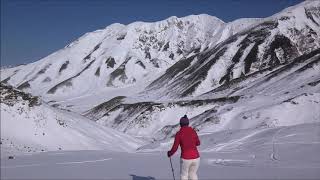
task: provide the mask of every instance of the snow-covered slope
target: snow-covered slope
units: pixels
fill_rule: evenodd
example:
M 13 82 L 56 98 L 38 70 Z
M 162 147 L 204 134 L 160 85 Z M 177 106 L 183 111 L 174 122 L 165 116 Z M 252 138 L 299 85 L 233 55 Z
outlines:
M 141 145 L 142 141 L 116 131 L 109 128 L 103 127 L 79 115 L 66 111 L 58 110 L 44 103 L 38 98 L 12 88 L 1 83 L 1 155 L 5 155 L 13 153 L 48 151 L 69 150 L 103 150 L 101 149 L 112 151 L 130 151 L 134 150 Z
M 313 179 L 319 179 L 320 175 L 320 158 L 319 154 L 320 148 L 319 139 L 320 127 L 319 123 L 294 126 L 287 128 L 286 127 L 262 129 L 253 129 L 237 131 L 227 131 L 211 134 L 203 134 L 200 136 L 201 142 L 200 150 L 201 156 L 200 166 L 198 172 L 199 179 Z M 1 179 L 108 179 L 112 180 L 117 179 L 138 180 L 173 179 L 171 171 L 170 162 L 166 155 L 167 151 L 171 145 L 172 141 L 157 143 L 142 147 L 138 153 L 122 153 L 102 151 L 79 151 L 47 152 L 24 156 L 18 156 L 13 160 L 6 158 L 1 158 Z M 177 152 L 172 158 L 172 162 L 176 179 L 179 174 L 179 166 L 180 158 Z
M 191 119 L 191 125 L 202 131 L 214 132 L 229 129 L 243 129 L 259 127 L 267 127 L 288 126 L 307 123 L 319 122 L 320 118 L 320 50 L 316 50 L 305 55 L 298 57 L 280 68 L 269 68 L 238 79 L 234 79 L 227 84 L 222 85 L 207 93 L 191 99 L 164 101 L 151 101 L 137 102 L 133 103 L 131 98 L 118 97 L 100 105 L 85 113 L 86 116 L 102 124 L 122 131 L 134 135 L 147 135 L 157 139 L 168 138 L 175 134 L 179 127 L 178 123 L 178 119 L 185 114 L 188 114 Z

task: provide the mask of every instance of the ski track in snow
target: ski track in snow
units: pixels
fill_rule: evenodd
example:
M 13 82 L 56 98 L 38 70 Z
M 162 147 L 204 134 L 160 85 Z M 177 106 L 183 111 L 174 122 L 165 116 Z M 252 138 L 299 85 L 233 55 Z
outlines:
M 57 159 L 49 154 L 37 154 L 31 158 L 29 157 L 20 156 L 13 160 L 1 159 L 2 163 L 8 166 L 1 167 L 1 178 L 13 178 L 47 179 L 64 179 L 68 178 L 79 179 L 128 179 L 132 180 L 131 175 L 142 177 L 154 177 L 154 179 L 170 179 L 172 176 L 169 161 L 164 152 L 144 153 L 107 153 L 104 151 L 73 151 L 60 156 L 59 157 L 67 162 L 38 163 L 36 162 L 51 161 Z M 267 156 L 260 156 L 266 153 L 256 152 L 246 152 L 223 153 L 217 152 L 205 153 L 201 153 L 200 167 L 198 173 L 200 179 L 258 179 L 286 179 L 293 179 L 291 178 L 304 179 L 319 177 L 320 163 L 319 159 L 306 164 L 305 160 L 296 160 L 282 159 L 275 161 L 270 160 Z M 172 158 L 173 166 L 177 176 L 179 175 L 179 155 L 175 154 Z M 94 160 L 74 160 L 79 159 L 85 156 L 88 159 L 96 159 Z M 316 155 L 316 150 L 313 154 L 305 154 L 310 157 Z M 56 173 L 62 169 L 66 170 L 62 174 Z M 288 152 L 285 148 L 282 153 Z M 252 153 L 257 154 L 257 156 L 252 156 Z
M 107 161 L 113 159 L 111 158 L 107 158 L 105 159 L 90 160 L 84 161 L 80 161 L 66 162 L 52 163 L 54 164 L 48 163 L 43 163 L 31 164 L 23 165 L 9 166 L 0 167 L 4 169 L 9 168 L 16 168 L 31 167 L 40 166 L 51 165 L 55 164 L 53 165 L 63 165 L 76 164 L 91 163 Z
M 103 159 L 93 160 L 83 161 L 69 162 L 55 163 L 58 164 L 78 164 L 85 163 L 98 162 L 110 160 L 113 158 L 105 158 L 107 159 Z

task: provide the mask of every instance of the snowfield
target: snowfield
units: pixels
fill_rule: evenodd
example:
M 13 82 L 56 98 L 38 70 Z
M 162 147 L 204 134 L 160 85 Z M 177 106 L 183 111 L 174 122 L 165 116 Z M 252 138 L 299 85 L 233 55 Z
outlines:
M 310 124 L 287 127 L 255 129 L 236 131 L 229 131 L 200 135 L 201 144 L 201 162 L 198 174 L 200 179 L 318 179 L 320 176 L 320 157 L 318 154 L 320 150 L 320 123 Z M 18 156 L 10 160 L 6 157 L 1 159 L 1 179 L 127 179 L 134 180 L 173 179 L 169 160 L 166 155 L 166 151 L 171 143 L 163 141 L 162 146 L 146 146 L 138 151 L 129 153 L 124 153 L 104 151 L 69 151 L 47 152 L 36 153 Z M 179 170 L 179 155 L 175 154 L 172 159 L 176 177 L 178 180 Z
M 101 126 L 77 114 L 52 107 L 29 95 L 20 91 L 16 90 L 11 87 L 1 84 L 1 156 L 5 156 L 15 154 L 36 152 L 66 150 L 97 150 L 120 151 L 130 151 L 134 150 L 141 145 L 142 141 L 109 128 Z

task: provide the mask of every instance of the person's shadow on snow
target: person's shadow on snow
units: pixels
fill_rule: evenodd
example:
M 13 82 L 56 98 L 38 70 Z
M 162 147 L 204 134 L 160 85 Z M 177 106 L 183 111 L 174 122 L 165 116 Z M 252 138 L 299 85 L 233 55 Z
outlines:
M 153 177 L 149 176 L 148 177 L 138 176 L 131 174 L 129 175 L 132 176 L 132 180 L 157 180 Z

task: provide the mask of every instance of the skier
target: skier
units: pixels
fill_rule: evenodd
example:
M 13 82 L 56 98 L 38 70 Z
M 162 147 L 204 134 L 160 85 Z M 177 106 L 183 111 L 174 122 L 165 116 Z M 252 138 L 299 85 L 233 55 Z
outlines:
M 186 114 L 180 120 L 180 130 L 176 133 L 174 143 L 170 151 L 167 152 L 167 156 L 170 158 L 177 150 L 180 144 L 181 149 L 180 170 L 180 174 L 181 180 L 188 180 L 188 178 L 192 180 L 198 180 L 197 173 L 198 167 L 199 169 L 200 160 L 200 156 L 198 151 L 196 147 L 200 145 L 200 141 L 196 132 L 193 128 L 189 127 L 189 120 Z

